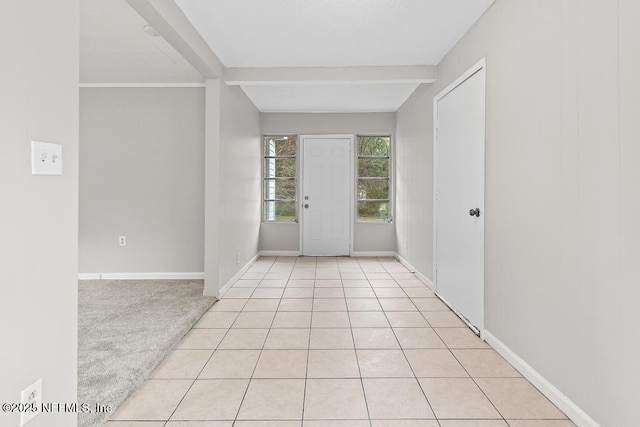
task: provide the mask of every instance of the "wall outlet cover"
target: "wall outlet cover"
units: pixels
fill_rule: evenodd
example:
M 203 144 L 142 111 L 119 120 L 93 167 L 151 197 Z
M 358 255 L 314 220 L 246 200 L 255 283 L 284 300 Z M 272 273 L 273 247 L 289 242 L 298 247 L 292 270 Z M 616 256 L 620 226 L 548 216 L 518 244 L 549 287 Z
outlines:
M 23 426 L 41 412 L 42 396 L 42 377 L 21 392 L 21 403 L 27 406 L 30 410 L 25 410 L 21 412 L 20 421 L 20 426 Z

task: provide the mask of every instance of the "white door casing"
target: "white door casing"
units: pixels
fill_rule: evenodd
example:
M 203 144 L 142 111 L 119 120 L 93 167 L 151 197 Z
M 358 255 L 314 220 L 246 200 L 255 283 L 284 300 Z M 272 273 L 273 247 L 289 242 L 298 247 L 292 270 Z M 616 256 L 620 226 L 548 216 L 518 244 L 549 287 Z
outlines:
M 300 207 L 301 215 L 301 242 L 302 254 L 306 256 L 345 256 L 350 254 L 352 237 L 353 209 L 353 154 L 354 137 L 350 135 L 337 135 L 315 136 L 301 136 L 302 158 L 302 187 Z
M 434 98 L 435 134 L 434 154 L 435 162 L 435 262 L 434 274 L 437 294 L 444 300 L 475 329 L 481 333 L 484 329 L 484 241 L 485 145 L 485 61 L 482 60 L 441 93 Z M 471 215 L 476 208 L 480 214 Z

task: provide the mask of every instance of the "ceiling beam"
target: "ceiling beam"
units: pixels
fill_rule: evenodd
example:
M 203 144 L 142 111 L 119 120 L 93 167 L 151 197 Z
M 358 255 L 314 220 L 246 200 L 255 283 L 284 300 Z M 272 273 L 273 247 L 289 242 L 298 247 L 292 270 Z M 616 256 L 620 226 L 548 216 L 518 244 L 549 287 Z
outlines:
M 129 5 L 170 44 L 206 79 L 223 78 L 225 68 L 217 56 L 210 48 L 173 0 L 126 0 Z
M 225 82 L 229 85 L 285 85 L 308 84 L 379 84 L 402 83 L 432 83 L 438 80 L 438 66 L 366 66 L 364 67 L 286 67 L 264 68 L 227 68 L 225 72 Z

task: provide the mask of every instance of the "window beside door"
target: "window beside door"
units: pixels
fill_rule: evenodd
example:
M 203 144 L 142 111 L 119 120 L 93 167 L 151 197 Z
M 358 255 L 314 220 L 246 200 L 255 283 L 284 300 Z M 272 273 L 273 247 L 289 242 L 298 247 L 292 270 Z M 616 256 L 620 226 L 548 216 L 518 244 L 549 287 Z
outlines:
M 391 178 L 390 155 L 391 149 L 390 144 L 391 140 L 390 136 L 357 136 L 357 221 L 391 221 Z
M 297 221 L 296 207 L 297 193 L 297 137 L 293 135 L 281 135 L 277 136 L 263 136 L 263 221 Z

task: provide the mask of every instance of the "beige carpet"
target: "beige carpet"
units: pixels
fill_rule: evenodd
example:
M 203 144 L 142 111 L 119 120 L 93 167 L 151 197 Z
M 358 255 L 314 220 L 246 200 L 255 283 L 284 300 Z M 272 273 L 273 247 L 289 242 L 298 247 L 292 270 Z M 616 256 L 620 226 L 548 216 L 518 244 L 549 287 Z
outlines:
M 214 304 L 215 298 L 202 296 L 203 282 L 188 280 L 147 280 L 143 281 L 79 281 L 78 338 L 78 403 L 87 403 L 93 408 L 96 404 L 111 405 L 114 409 L 127 398 L 192 326 Z M 79 413 L 79 427 L 91 427 L 103 425 L 111 414 Z

